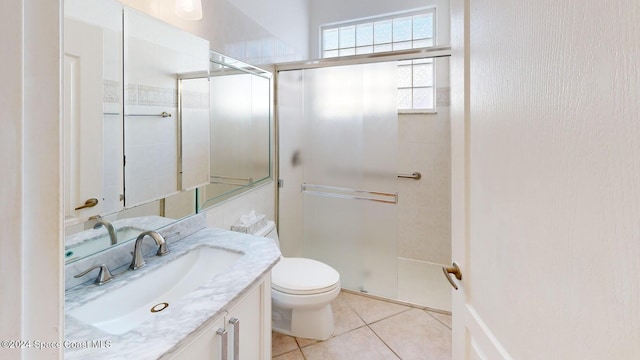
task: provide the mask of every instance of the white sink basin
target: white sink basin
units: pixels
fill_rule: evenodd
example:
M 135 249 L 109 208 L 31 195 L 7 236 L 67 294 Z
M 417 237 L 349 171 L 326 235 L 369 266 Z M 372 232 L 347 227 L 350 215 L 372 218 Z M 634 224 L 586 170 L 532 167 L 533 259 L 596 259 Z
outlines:
M 233 264 L 242 254 L 216 248 L 201 246 L 190 251 L 135 280 L 130 281 L 125 285 L 112 291 L 67 313 L 72 317 L 112 334 L 122 334 L 134 328 L 141 323 L 166 311 L 171 311 L 172 306 L 181 298 Z M 121 280 L 116 277 L 113 282 Z

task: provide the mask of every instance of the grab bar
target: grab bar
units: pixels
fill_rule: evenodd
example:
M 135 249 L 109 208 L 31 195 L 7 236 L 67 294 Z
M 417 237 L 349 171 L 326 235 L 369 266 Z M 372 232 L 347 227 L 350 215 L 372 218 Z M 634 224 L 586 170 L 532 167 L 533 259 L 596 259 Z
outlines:
M 172 117 L 172 114 L 165 111 L 160 114 L 128 114 L 125 116 L 134 117 L 161 117 L 163 118 Z
M 421 175 L 422 176 L 420 172 L 414 172 L 411 174 L 398 174 L 397 177 L 400 178 L 404 178 L 417 180 L 421 179 Z
M 332 197 L 347 199 L 366 200 L 377 202 L 397 204 L 398 200 L 398 193 L 389 193 L 365 190 L 317 185 L 302 183 L 301 188 L 302 192 L 314 195 Z M 369 195 L 373 196 L 365 196 L 349 194 L 349 192 Z

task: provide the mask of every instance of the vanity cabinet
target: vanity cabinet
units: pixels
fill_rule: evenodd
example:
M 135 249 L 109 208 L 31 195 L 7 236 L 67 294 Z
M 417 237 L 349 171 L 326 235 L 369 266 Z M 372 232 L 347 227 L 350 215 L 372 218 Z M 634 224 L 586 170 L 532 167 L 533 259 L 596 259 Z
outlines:
M 223 360 L 267 360 L 271 358 L 271 292 L 270 273 L 268 273 L 247 293 L 235 304 L 226 310 L 221 318 L 214 320 L 182 342 L 178 349 L 171 354 L 167 354 L 163 359 L 182 360 L 204 359 Z M 226 350 L 226 357 L 223 355 Z

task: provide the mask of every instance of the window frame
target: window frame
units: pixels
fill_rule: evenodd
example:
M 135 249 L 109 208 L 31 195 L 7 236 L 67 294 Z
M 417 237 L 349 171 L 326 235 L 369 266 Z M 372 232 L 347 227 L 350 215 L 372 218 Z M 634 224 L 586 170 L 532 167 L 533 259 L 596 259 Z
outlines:
M 423 8 L 358 19 L 327 24 L 320 26 L 319 37 L 319 46 L 320 58 L 325 59 L 356 55 L 362 55 L 386 52 L 400 51 L 409 49 L 429 47 L 437 46 L 437 7 L 428 7 Z M 412 89 L 412 104 L 411 108 L 398 108 L 398 113 L 414 114 L 419 113 L 436 113 L 436 63 L 434 59 L 432 62 L 432 82 L 431 86 L 398 86 L 398 92 L 402 89 Z M 411 27 L 411 35 L 409 40 L 394 41 L 394 20 L 410 17 L 413 22 L 413 17 L 420 15 L 431 15 L 431 37 L 419 38 L 414 38 L 414 27 L 412 22 Z M 413 101 L 413 88 L 431 88 L 433 103 L 431 108 L 414 108 Z M 384 42 L 376 43 L 375 32 L 375 28 L 376 24 L 385 21 L 390 21 L 390 41 Z M 362 45 L 358 45 L 358 26 L 365 25 L 371 24 L 371 44 Z M 351 31 L 353 35 L 353 46 L 344 46 L 340 43 L 341 33 L 342 29 L 347 29 L 353 27 Z M 325 32 L 333 30 L 338 31 L 336 42 L 327 50 L 325 50 Z M 409 42 L 409 47 L 404 48 L 394 49 L 396 44 L 405 44 Z M 431 43 L 427 46 L 414 46 L 417 41 Z M 376 51 L 377 46 L 389 48 L 389 50 Z M 370 51 L 359 52 L 357 49 L 370 48 Z M 413 80 L 413 65 L 399 65 L 397 66 L 412 66 L 412 82 Z M 326 56 L 329 51 L 336 53 L 331 56 Z
M 405 60 L 411 62 L 411 64 L 403 64 L 402 61 L 398 61 L 398 68 L 402 67 L 411 68 L 411 86 L 403 86 L 398 83 L 398 91 L 410 89 L 411 91 L 412 104 L 411 108 L 402 108 L 398 107 L 398 113 L 403 114 L 419 114 L 424 113 L 433 114 L 437 113 L 436 106 L 436 58 L 429 58 L 425 59 Z M 429 89 L 432 94 L 432 107 L 428 108 L 414 108 L 414 94 L 415 89 Z M 414 83 L 415 79 L 415 73 L 416 65 L 427 65 L 431 65 L 431 72 L 432 76 L 431 81 L 431 85 L 417 85 Z M 421 62 L 426 59 L 428 61 Z

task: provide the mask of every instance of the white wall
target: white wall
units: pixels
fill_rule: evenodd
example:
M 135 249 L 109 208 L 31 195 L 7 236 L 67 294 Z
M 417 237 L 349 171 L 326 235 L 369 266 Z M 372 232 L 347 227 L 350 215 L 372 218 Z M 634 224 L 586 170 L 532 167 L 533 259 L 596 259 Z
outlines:
M 316 59 L 320 58 L 319 47 L 320 34 L 319 29 L 323 25 L 382 15 L 421 8 L 437 6 L 437 29 L 436 30 L 437 45 L 444 45 L 449 44 L 449 19 L 450 15 L 449 4 L 450 0 L 405 0 L 383 1 L 357 0 L 343 1 L 345 0 L 310 0 L 309 37 L 309 50 L 311 59 Z
M 516 2 L 505 0 L 473 1 L 470 10 L 470 174 L 470 194 L 468 254 L 463 270 L 466 298 L 513 359 L 640 359 L 640 143 L 640 3 L 636 0 L 610 2 L 577 0 Z
M 22 225 L 22 202 L 23 180 L 21 172 L 23 114 L 21 93 L 23 88 L 22 79 L 23 64 L 21 55 L 22 49 L 22 17 L 12 15 L 21 12 L 22 2 L 0 2 L 0 31 L 3 35 L 0 41 L 4 52 L 17 56 L 6 56 L 0 69 L 0 75 L 4 81 L 0 83 L 0 107 L 5 113 L 3 129 L 0 133 L 0 168 L 5 169 L 15 169 L 16 171 L 0 171 L 0 223 L 3 229 L 0 245 L 0 273 L 5 274 L 0 286 L 0 309 L 12 309 L 12 311 L 0 311 L 0 339 L 19 339 L 23 328 L 21 313 L 22 307 L 22 295 L 20 290 L 23 283 L 21 251 L 23 234 Z M 0 349 L 0 355 L 7 355 L 17 360 L 19 353 L 8 355 L 5 349 Z
M 300 55 L 296 60 L 304 60 L 308 58 L 309 50 L 309 6 L 310 0 L 277 0 L 273 1 L 255 0 L 228 0 L 245 14 L 254 21 L 276 37 L 295 49 L 296 53 Z
M 138 9 L 178 27 L 191 32 L 210 41 L 211 49 L 252 64 L 268 64 L 306 59 L 308 55 L 308 17 L 307 13 L 308 1 L 282 0 L 269 1 L 251 0 L 202 0 L 203 20 L 191 21 L 179 18 L 174 12 L 174 0 L 119 0 L 124 4 Z
M 0 224 L 2 231 L 0 242 L 0 272 L 3 278 L 0 284 L 0 340 L 34 340 L 62 342 L 63 319 L 62 233 L 63 229 L 61 170 L 61 116 L 60 96 L 61 48 L 60 44 L 61 1 L 39 0 L 0 2 L 0 31 L 3 35 L 0 42 L 4 55 L 0 75 L 3 80 L 0 84 L 0 106 L 4 111 L 3 129 L 0 133 L 0 200 Z M 62 357 L 62 350 L 9 350 L 0 347 L 0 359 L 57 359 Z

